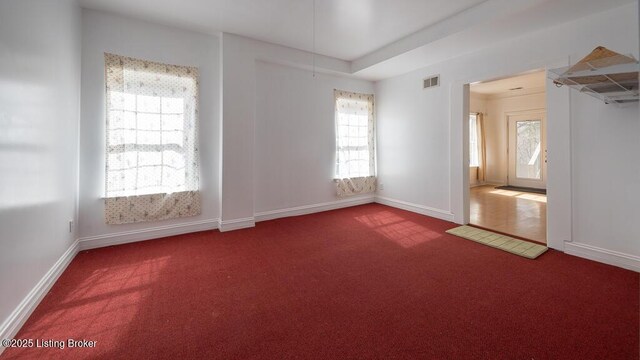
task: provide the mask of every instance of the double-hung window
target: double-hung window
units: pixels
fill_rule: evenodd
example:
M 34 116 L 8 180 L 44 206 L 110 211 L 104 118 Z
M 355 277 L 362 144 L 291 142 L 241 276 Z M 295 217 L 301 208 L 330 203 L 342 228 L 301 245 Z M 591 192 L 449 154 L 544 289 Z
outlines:
M 336 151 L 336 163 L 335 176 L 338 187 L 338 196 L 342 196 L 375 191 L 375 170 L 375 136 L 374 97 L 370 94 L 362 94 L 336 90 L 334 91 L 335 100 Z
M 198 144 L 198 68 L 164 64 L 105 53 L 106 107 L 106 172 L 105 176 L 106 208 L 106 222 L 112 224 L 158 220 L 200 214 Z

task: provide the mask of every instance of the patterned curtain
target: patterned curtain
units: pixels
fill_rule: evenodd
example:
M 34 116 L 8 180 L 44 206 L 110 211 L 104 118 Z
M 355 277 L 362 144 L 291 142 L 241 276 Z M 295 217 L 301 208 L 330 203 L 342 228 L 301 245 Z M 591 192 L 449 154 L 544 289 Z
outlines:
M 336 144 L 336 181 L 337 196 L 342 197 L 365 193 L 375 192 L 376 188 L 375 147 L 374 95 L 370 94 L 364 94 L 334 90 L 335 106 Z
M 106 176 L 105 219 L 107 224 L 120 224 L 145 221 L 156 221 L 179 217 L 199 215 L 201 211 L 199 188 L 198 121 L 198 68 L 163 64 L 105 53 L 106 111 Z

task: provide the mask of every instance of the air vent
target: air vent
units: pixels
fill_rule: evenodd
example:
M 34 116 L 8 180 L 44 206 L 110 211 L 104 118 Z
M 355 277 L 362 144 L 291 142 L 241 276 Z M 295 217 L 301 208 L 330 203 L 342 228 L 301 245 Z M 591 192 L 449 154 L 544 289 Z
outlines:
M 423 80 L 423 88 L 428 88 L 432 87 L 439 86 L 440 83 L 439 78 L 441 76 L 437 75 L 434 75 L 436 76 L 432 76 Z

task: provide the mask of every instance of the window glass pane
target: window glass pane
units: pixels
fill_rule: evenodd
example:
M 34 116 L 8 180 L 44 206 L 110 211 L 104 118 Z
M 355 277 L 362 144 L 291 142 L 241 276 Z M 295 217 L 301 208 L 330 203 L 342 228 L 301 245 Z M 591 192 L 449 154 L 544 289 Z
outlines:
M 118 153 L 111 153 L 113 154 L 108 154 L 108 161 L 110 165 L 110 169 L 113 170 L 121 170 L 125 168 L 125 162 L 123 157 L 122 154 Z
M 138 131 L 137 134 L 137 144 L 146 145 L 159 145 L 161 142 L 161 132 L 157 131 Z
M 110 111 L 109 112 L 109 128 L 112 129 L 120 129 L 124 128 L 124 120 L 125 112 L 121 110 L 112 110 Z
M 524 179 L 541 179 L 541 164 L 540 160 L 541 146 L 541 122 L 538 120 L 529 120 L 525 121 L 516 121 L 516 177 Z
M 477 135 L 478 137 L 477 130 L 478 132 L 477 125 L 477 118 L 476 114 L 471 114 L 469 118 L 469 143 L 470 165 L 471 167 L 475 167 L 479 166 L 478 140 Z
M 136 144 L 137 142 L 137 131 L 135 130 L 131 130 L 125 129 L 123 132 L 123 144 Z
M 138 155 L 138 166 L 159 165 L 163 164 L 162 163 L 162 158 L 161 153 L 153 152 L 139 152 Z
M 163 131 L 162 134 L 162 144 L 165 145 L 170 144 L 174 144 L 180 147 L 184 146 L 183 145 L 183 133 L 178 131 Z
M 118 130 L 113 130 L 109 131 L 107 140 L 109 145 L 112 146 L 124 144 L 124 130 L 122 129 L 116 129 Z
M 174 98 L 162 97 L 162 114 L 182 114 L 184 111 L 184 100 L 181 98 Z
M 123 110 L 124 108 L 124 93 L 120 92 L 111 92 L 109 95 L 108 99 L 109 103 L 108 105 L 110 109 L 117 110 Z
M 152 96 L 138 95 L 137 100 L 137 112 L 145 112 L 160 113 L 160 97 Z
M 184 130 L 184 122 L 183 115 L 176 115 L 172 114 L 168 115 L 163 113 L 162 118 L 162 130 L 171 130 L 180 131 Z
M 184 157 L 181 153 L 175 151 L 169 150 L 165 150 L 167 151 L 163 151 L 164 163 L 165 164 L 169 167 L 175 169 L 183 169 L 185 168 L 185 164 Z
M 137 121 L 137 129 L 142 130 L 160 130 L 160 114 L 144 113 L 139 113 Z
M 134 168 L 138 166 L 138 152 L 136 151 L 128 151 L 123 154 L 122 154 L 124 161 L 124 168 Z

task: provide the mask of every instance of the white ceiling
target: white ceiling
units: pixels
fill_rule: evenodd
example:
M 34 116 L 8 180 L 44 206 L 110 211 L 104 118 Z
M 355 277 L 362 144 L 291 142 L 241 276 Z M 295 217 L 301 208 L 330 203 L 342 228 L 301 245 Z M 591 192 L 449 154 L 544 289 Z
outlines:
M 538 90 L 545 87 L 546 79 L 544 70 L 536 72 L 492 81 L 473 84 L 469 87 L 471 92 L 486 95 L 500 94 L 508 92 L 512 89 L 522 87 L 519 92 Z
M 464 12 L 451 17 L 436 26 L 426 28 L 407 38 L 376 51 L 357 60 L 352 63 L 352 70 L 357 76 L 368 79 L 377 80 L 395 76 L 461 56 L 477 52 L 534 31 L 547 28 L 631 3 L 637 0 L 489 0 Z
M 315 0 L 316 16 L 316 53 L 341 60 L 345 67 L 324 69 L 371 80 L 377 80 L 399 75 L 426 66 L 478 51 L 527 33 L 627 4 L 637 0 Z M 206 33 L 216 34 L 220 32 L 232 33 L 305 51 L 313 51 L 313 0 L 78 0 L 82 7 L 110 12 L 148 21 Z
M 313 0 L 79 0 L 82 7 L 101 10 L 208 33 L 228 32 L 307 51 L 313 51 Z M 316 0 L 316 53 L 349 61 L 365 55 L 399 39 L 480 3 L 486 0 Z

